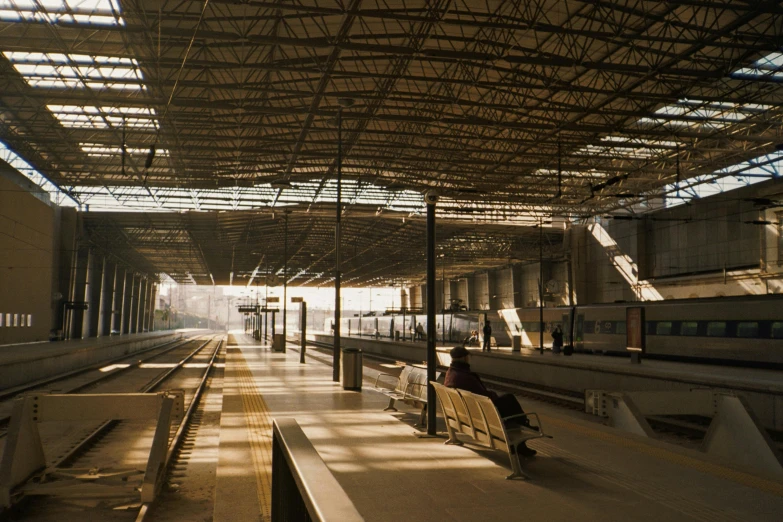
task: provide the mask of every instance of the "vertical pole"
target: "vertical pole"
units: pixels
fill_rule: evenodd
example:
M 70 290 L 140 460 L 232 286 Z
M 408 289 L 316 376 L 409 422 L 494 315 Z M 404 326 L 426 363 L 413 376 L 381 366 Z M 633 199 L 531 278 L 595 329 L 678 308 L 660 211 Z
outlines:
M 283 345 L 282 352 L 286 353 L 287 337 L 287 271 L 288 257 L 287 253 L 288 243 L 288 212 L 284 212 L 284 262 L 283 285 L 284 292 L 283 301 Z
M 307 317 L 307 307 L 306 302 L 302 301 L 300 305 L 301 322 L 300 333 L 301 331 L 300 338 L 301 343 L 300 356 L 300 363 L 305 363 L 306 343 Z
M 437 407 L 434 387 L 429 383 L 435 380 L 436 360 L 436 310 L 435 301 L 436 271 L 435 248 L 435 204 L 427 204 L 427 334 L 427 433 L 432 436 L 436 435 L 436 415 Z
M 539 351 L 542 356 L 544 352 L 544 329 L 543 306 L 544 306 L 543 299 L 543 222 L 542 218 L 539 223 L 539 339 Z
M 341 172 L 342 156 L 342 109 L 338 108 L 337 116 L 338 134 L 337 175 L 337 190 L 336 213 L 335 236 L 335 299 L 333 349 L 333 382 L 339 382 L 340 370 L 340 338 L 341 312 L 340 308 L 341 302 L 341 230 L 341 202 L 342 176 Z

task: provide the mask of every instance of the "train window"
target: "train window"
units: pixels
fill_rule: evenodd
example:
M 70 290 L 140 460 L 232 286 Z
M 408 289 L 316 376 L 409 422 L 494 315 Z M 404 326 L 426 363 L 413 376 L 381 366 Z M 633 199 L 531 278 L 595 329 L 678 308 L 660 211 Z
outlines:
M 615 333 L 625 335 L 626 333 L 626 322 L 624 321 L 618 321 L 614 324 L 616 324 L 615 329 Z
M 672 322 L 666 321 L 660 321 L 656 323 L 656 335 L 671 335 L 672 329 Z
M 595 328 L 596 322 L 594 321 L 584 321 L 583 324 L 583 332 L 586 334 L 591 334 L 595 333 Z
M 698 322 L 694 321 L 685 321 L 681 323 L 680 330 L 680 334 L 686 336 L 696 336 L 698 333 Z
M 740 322 L 737 326 L 737 337 L 748 338 L 754 338 L 758 336 L 759 328 L 759 324 L 756 322 Z
M 772 322 L 770 336 L 777 339 L 783 339 L 783 321 L 776 321 Z
M 721 322 L 707 322 L 707 337 L 722 337 L 726 336 L 726 330 L 727 326 L 726 322 L 719 321 Z

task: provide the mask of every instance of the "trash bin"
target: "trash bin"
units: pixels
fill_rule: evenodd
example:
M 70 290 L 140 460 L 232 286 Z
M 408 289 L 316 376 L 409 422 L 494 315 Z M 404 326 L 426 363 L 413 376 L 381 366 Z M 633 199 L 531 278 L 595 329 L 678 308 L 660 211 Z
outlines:
M 361 391 L 363 371 L 362 350 L 355 348 L 345 348 L 341 350 L 342 352 L 342 385 L 345 390 Z
M 273 340 L 272 347 L 273 351 L 278 352 L 285 352 L 285 342 L 283 334 L 277 334 L 277 333 L 273 335 Z
M 394 340 L 396 341 L 400 341 L 400 331 L 394 331 Z
M 521 352 L 521 336 L 512 336 L 512 352 Z

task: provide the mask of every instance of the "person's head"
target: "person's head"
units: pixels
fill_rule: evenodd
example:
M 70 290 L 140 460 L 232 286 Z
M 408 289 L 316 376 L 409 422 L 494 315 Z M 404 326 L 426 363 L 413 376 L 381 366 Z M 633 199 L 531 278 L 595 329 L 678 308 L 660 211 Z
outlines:
M 561 331 L 561 328 L 558 324 L 555 328 L 555 331 Z
M 468 362 L 470 353 L 464 346 L 456 346 L 450 350 L 450 355 L 453 361 L 464 362 Z

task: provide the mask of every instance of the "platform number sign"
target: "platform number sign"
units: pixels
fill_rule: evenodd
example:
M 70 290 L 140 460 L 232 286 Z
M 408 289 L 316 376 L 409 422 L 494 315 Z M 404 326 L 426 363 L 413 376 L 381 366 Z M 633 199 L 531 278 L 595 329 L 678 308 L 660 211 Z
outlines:
M 627 350 L 632 351 L 640 352 L 644 353 L 645 349 L 645 328 L 644 307 L 628 307 L 626 310 L 626 334 L 627 340 L 626 344 Z

